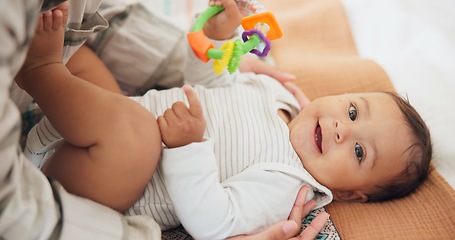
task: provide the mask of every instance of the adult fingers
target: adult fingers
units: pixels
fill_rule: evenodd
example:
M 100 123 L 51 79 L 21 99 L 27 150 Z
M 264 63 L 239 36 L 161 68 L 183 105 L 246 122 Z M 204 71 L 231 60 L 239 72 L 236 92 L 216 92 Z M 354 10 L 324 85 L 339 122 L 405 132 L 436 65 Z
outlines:
M 301 214 L 302 214 L 302 217 L 307 216 L 311 211 L 312 210 L 316 207 L 317 203 L 315 200 L 311 200 L 309 201 L 303 206 Z
M 285 240 L 289 239 L 297 234 L 300 228 L 299 227 L 294 221 L 288 221 L 282 222 L 274 225 L 265 231 L 261 233 L 258 239 L 271 240 Z
M 308 225 L 306 229 L 300 234 L 299 239 L 302 240 L 310 240 L 315 239 L 324 226 L 330 215 L 326 212 L 322 212 L 324 213 L 321 213 L 313 219 L 310 225 Z
M 189 104 L 189 110 L 190 112 L 193 116 L 198 118 L 203 117 L 203 113 L 202 106 L 198 98 L 196 93 L 193 88 L 188 85 L 183 86 L 184 92 L 188 100 Z
M 288 221 L 278 223 L 270 227 L 264 231 L 260 233 L 253 235 L 245 235 L 232 237 L 227 240 L 287 240 L 291 238 L 297 234 L 300 228 L 299 228 L 297 224 L 293 221 L 288 220 Z
M 306 214 L 304 216 L 303 211 L 307 194 L 309 190 L 308 186 L 302 186 L 299 191 L 288 219 L 293 221 L 297 224 L 301 223 L 302 219 Z

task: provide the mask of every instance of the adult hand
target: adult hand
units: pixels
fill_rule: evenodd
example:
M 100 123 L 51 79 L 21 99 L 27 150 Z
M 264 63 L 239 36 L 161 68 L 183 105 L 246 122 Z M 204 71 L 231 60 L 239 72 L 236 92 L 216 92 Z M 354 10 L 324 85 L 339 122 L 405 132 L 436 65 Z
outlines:
M 268 63 L 261 60 L 255 57 L 244 55 L 241 60 L 241 63 L 239 69 L 242 72 L 253 72 L 257 74 L 264 74 L 269 76 L 273 78 L 282 83 L 285 88 L 292 93 L 299 103 L 303 109 L 310 101 L 300 88 L 293 82 L 296 78 L 294 75 L 281 71 L 276 68 Z
M 294 206 L 289 216 L 289 220 L 278 223 L 258 234 L 237 236 L 229 238 L 231 240 L 297 240 L 313 240 L 322 229 L 329 217 L 328 213 L 324 212 L 318 215 L 304 231 L 300 235 L 296 236 L 299 232 L 302 219 L 309 214 L 312 209 L 316 206 L 316 202 L 313 199 L 304 204 L 309 189 L 304 185 L 300 190 L 295 202 Z

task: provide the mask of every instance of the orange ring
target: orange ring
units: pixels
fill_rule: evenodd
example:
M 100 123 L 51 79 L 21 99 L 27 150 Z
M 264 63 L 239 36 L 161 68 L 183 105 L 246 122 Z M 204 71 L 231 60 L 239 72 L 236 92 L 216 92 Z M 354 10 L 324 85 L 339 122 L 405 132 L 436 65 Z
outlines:
M 208 50 L 214 47 L 213 43 L 209 41 L 202 30 L 198 30 L 200 31 L 192 32 L 188 33 L 187 36 L 188 41 L 194 53 L 198 58 L 204 62 L 208 62 L 210 59 L 207 55 Z

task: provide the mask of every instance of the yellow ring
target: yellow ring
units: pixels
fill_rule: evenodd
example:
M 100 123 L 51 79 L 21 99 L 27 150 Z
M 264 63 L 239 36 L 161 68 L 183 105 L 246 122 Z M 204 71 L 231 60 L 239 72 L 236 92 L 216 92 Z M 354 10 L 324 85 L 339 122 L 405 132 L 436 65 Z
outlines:
M 227 41 L 221 48 L 220 46 L 220 50 L 224 50 L 224 53 L 220 60 L 214 60 L 214 71 L 216 74 L 220 74 L 223 72 L 224 68 L 226 68 L 231 60 L 233 53 L 235 45 L 234 41 Z

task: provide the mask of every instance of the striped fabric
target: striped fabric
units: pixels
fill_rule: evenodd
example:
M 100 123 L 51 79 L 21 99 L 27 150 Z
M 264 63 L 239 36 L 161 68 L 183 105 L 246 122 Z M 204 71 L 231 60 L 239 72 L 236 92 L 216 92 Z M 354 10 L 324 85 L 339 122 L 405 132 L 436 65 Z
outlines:
M 24 60 L 35 29 L 36 18 L 41 1 L 35 0 L 16 0 L 12 1 L 2 1 L 0 13 L 0 144 L 0 239 L 74 239 L 78 238 L 95 239 L 120 239 L 129 234 L 127 222 L 122 225 L 122 220 L 119 214 L 108 208 L 85 199 L 81 199 L 69 194 L 56 182 L 47 178 L 24 157 L 20 150 L 19 139 L 21 129 L 20 114 L 9 93 L 11 85 Z M 62 1 L 44 1 L 43 9 L 50 9 Z M 84 1 L 76 0 L 71 2 L 81 6 L 85 5 Z M 94 13 L 97 0 L 90 2 L 96 4 L 89 8 Z
M 91 49 L 96 53 L 116 79 L 122 91 L 125 95 L 132 96 L 142 95 L 150 89 L 163 88 L 168 88 L 182 86 L 183 82 L 183 74 L 182 70 L 185 58 L 185 51 L 183 51 L 186 37 L 185 32 L 166 19 L 162 18 L 159 14 L 146 7 L 143 2 L 139 2 L 126 5 L 122 5 L 117 1 L 104 1 L 100 8 L 100 12 L 109 22 L 110 27 L 106 30 L 92 36 L 87 42 Z
M 298 113 L 299 107 L 293 96 L 276 81 L 267 77 L 250 74 L 238 75 L 235 83 L 225 84 L 221 87 L 213 88 L 207 88 L 197 85 L 195 89 L 201 102 L 207 123 L 207 128 L 205 134 L 205 138 L 213 140 L 215 157 L 218 169 L 219 182 L 222 182 L 254 165 L 269 162 L 277 163 L 289 166 L 301 172 L 306 172 L 303 167 L 289 140 L 288 126 L 277 116 L 277 110 L 282 108 L 290 112 L 293 117 Z M 159 224 L 163 231 L 178 226 L 180 222 L 175 213 L 173 203 L 170 198 L 164 183 L 165 178 L 159 167 L 152 179 L 148 184 L 142 197 L 134 206 L 127 211 L 127 215 L 151 215 Z M 151 90 L 141 97 L 132 98 L 149 110 L 156 116 L 160 115 L 176 101 L 186 101 L 183 91 L 179 87 L 163 91 Z M 192 153 L 187 152 L 187 161 L 191 161 Z M 282 186 L 282 194 L 286 194 L 287 186 Z M 311 177 L 308 173 L 302 180 L 306 181 Z M 322 197 L 321 201 L 327 200 L 326 196 Z

